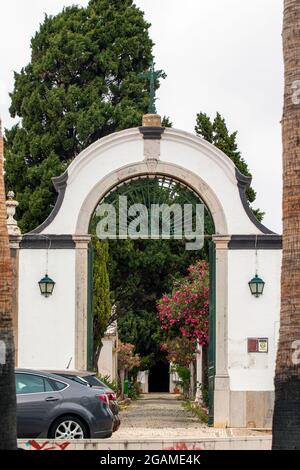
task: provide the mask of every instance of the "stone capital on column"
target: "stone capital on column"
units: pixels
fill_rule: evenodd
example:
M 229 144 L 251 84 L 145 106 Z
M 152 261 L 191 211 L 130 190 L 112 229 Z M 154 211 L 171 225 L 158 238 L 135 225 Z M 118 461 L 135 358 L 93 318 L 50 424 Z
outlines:
M 88 249 L 88 245 L 91 240 L 91 236 L 89 235 L 74 235 L 73 238 L 74 241 L 76 246 L 74 247 L 77 249 Z
M 9 235 L 9 240 L 10 248 L 13 249 L 19 249 L 20 244 L 22 240 L 22 235 Z
M 212 237 L 214 243 L 215 243 L 217 251 L 218 250 L 228 250 L 228 245 L 231 238 L 229 235 L 216 235 Z

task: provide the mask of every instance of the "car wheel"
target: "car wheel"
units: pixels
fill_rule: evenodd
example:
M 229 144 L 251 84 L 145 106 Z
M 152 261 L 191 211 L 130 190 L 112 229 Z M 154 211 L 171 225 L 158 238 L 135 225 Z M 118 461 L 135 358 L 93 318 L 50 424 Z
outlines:
M 49 432 L 49 437 L 53 439 L 65 439 L 69 440 L 76 439 L 84 439 L 88 437 L 88 433 L 85 425 L 79 418 L 71 416 L 64 416 L 55 421 L 55 422 L 52 426 Z

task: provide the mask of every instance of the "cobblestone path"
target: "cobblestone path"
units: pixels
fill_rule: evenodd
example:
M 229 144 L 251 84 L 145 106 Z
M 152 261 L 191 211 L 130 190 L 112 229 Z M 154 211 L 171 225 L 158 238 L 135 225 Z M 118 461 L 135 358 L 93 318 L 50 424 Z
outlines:
M 151 438 L 155 438 L 192 437 L 205 428 L 208 429 L 206 425 L 200 422 L 199 419 L 183 408 L 182 402 L 177 395 L 167 394 L 145 394 L 138 400 L 133 402 L 120 414 L 121 420 L 121 425 L 118 431 L 113 434 L 113 439 Z

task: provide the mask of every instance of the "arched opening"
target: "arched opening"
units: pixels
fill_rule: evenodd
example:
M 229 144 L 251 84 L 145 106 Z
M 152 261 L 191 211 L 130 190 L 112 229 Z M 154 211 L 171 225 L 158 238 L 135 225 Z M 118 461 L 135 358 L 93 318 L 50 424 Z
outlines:
M 119 337 L 123 343 L 132 343 L 142 360 L 141 370 L 147 372 L 148 384 L 147 391 L 152 392 L 166 392 L 178 390 L 178 385 L 175 381 L 176 374 L 161 347 L 164 338 L 160 333 L 161 327 L 157 316 L 156 305 L 162 296 L 171 292 L 174 280 L 186 276 L 188 267 L 200 259 L 209 260 L 209 246 L 215 230 L 213 218 L 207 206 L 197 192 L 177 178 L 155 174 L 126 179 L 102 195 L 90 220 L 89 232 L 93 238 L 107 240 L 110 259 L 108 265 L 113 302 L 121 314 L 117 316 Z M 187 224 L 199 238 L 199 244 L 189 248 L 192 238 L 187 239 L 185 230 Z M 203 375 L 203 386 L 208 387 L 208 363 L 202 363 Z M 162 208 L 157 219 L 153 218 L 153 210 L 158 207 Z M 155 222 L 160 234 L 153 233 L 151 223 Z M 116 221 L 108 220 L 107 215 L 110 209 Z M 202 221 L 198 217 L 197 208 L 202 207 Z M 115 234 L 109 233 L 109 224 L 115 230 Z M 196 368 L 194 372 L 194 387 L 197 381 Z M 105 220 L 107 233 L 101 232 L 104 227 L 103 220 Z M 136 231 L 130 231 L 133 223 Z M 203 358 L 207 359 L 207 354 L 203 354 Z M 155 264 L 156 257 L 160 262 Z M 136 223 L 137 211 L 139 216 Z

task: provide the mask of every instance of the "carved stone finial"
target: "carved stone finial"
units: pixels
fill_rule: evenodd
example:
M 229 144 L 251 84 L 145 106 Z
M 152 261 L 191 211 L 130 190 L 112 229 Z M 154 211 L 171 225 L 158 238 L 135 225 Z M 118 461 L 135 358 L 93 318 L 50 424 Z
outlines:
M 161 116 L 157 114 L 145 114 L 143 117 L 143 126 L 150 127 L 161 127 Z
M 17 222 L 14 218 L 16 211 L 16 209 L 19 204 L 16 200 L 14 200 L 15 195 L 13 191 L 9 191 L 7 195 L 6 207 L 7 209 L 7 220 L 8 234 L 11 235 L 20 235 L 21 233 L 20 229 L 18 226 Z

